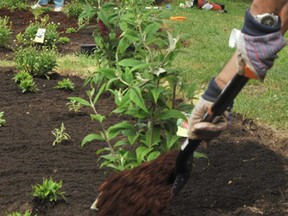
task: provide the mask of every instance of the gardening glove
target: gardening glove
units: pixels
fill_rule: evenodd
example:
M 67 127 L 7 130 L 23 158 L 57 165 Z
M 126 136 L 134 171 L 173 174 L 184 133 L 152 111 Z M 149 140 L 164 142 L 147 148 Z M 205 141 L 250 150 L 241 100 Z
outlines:
M 248 78 L 253 78 L 261 81 L 262 82 L 264 81 L 267 71 L 273 66 L 274 60 L 278 57 L 277 54 L 286 44 L 281 32 L 281 21 L 279 16 L 275 16 L 275 21 L 274 25 L 269 26 L 269 25 L 260 23 L 254 16 L 253 17 L 248 9 L 245 15 L 245 19 L 243 27 L 241 31 L 234 29 L 232 30 L 229 41 L 229 46 L 233 48 L 233 47 L 237 47 L 238 67 L 238 72 L 241 76 L 245 74 Z M 245 73 L 245 65 L 247 65 L 250 70 L 251 75 Z
M 232 105 L 224 112 L 222 116 L 219 116 L 214 119 L 213 122 L 201 122 L 206 112 L 211 112 L 211 108 L 214 102 L 215 102 L 222 91 L 218 86 L 214 79 L 212 79 L 207 89 L 197 103 L 192 112 L 191 116 L 189 120 L 188 133 L 188 138 L 192 140 L 199 139 L 203 140 L 207 143 L 212 139 L 220 135 L 221 132 L 227 129 L 231 122 L 230 119 L 231 113 L 231 109 Z

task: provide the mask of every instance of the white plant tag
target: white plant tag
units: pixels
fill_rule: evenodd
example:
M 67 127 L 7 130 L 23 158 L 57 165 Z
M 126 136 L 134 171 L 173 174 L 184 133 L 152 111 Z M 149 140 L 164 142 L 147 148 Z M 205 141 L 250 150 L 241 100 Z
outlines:
M 34 39 L 35 42 L 38 43 L 44 43 L 45 36 L 46 32 L 46 29 L 42 28 L 39 28 L 37 31 L 36 35 Z

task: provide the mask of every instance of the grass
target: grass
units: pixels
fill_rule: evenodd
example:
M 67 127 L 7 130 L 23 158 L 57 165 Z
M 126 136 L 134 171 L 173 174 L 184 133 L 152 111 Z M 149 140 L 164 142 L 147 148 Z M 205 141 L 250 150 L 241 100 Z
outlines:
M 181 29 L 182 33 L 190 35 L 188 52 L 181 54 L 176 61 L 175 66 L 181 70 L 184 77 L 192 83 L 197 83 L 199 88 L 205 88 L 209 80 L 219 72 L 229 59 L 232 54 L 235 50 L 228 47 L 228 42 L 231 30 L 234 28 L 240 29 L 243 24 L 243 18 L 245 10 L 249 7 L 249 1 L 240 1 L 222 0 L 221 3 L 225 4 L 228 13 L 218 13 L 214 11 L 206 11 L 193 8 L 184 9 L 179 7 L 179 4 L 184 1 L 176 1 L 171 2 L 172 10 L 167 10 L 163 9 L 163 14 L 166 18 L 172 16 L 184 16 L 188 19 L 184 21 L 175 21 L 165 20 L 166 25 Z M 288 72 L 286 68 L 288 63 L 287 57 L 288 51 L 286 46 L 280 53 L 278 58 L 275 63 L 274 67 L 270 70 L 264 83 L 256 81 L 250 81 L 237 98 L 234 107 L 234 112 L 240 113 L 246 117 L 254 119 L 259 123 L 269 126 L 276 129 L 285 129 L 288 125 L 288 111 L 286 108 L 288 104 L 287 96 L 288 88 Z

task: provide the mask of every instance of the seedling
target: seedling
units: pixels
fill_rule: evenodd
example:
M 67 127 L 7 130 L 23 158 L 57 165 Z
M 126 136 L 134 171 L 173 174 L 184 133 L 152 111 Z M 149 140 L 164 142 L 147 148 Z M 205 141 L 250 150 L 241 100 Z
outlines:
M 60 89 L 71 90 L 73 91 L 75 89 L 74 84 L 69 78 L 65 78 L 61 81 L 59 81 L 55 87 L 55 88 Z
M 2 112 L 4 111 L 0 112 L 0 128 L 2 125 L 3 127 L 6 122 L 6 120 L 4 118 L 4 112 Z
M 80 110 L 82 106 L 81 103 L 78 102 L 74 100 L 70 100 L 70 102 L 67 102 L 66 105 L 68 106 L 68 110 L 71 112 L 73 111 L 75 113 L 79 112 L 79 110 Z
M 53 143 L 53 147 L 54 146 L 57 144 L 61 144 L 64 140 L 68 140 L 71 139 L 70 135 L 64 131 L 66 130 L 66 129 L 63 122 L 61 124 L 60 130 L 59 128 L 55 128 L 52 132 L 52 133 L 55 137 L 56 138 Z
M 19 212 L 20 211 L 15 211 L 11 213 L 10 213 L 6 216 L 32 216 L 32 215 L 31 211 L 27 210 L 23 213 Z
M 62 185 L 62 181 L 58 182 L 58 183 L 53 181 L 53 180 L 50 176 L 50 179 L 43 179 L 43 183 L 41 184 L 37 184 L 34 186 L 33 187 L 33 196 L 39 199 L 43 202 L 45 202 L 47 201 L 55 203 L 58 199 L 59 195 L 66 203 L 68 203 L 64 195 L 64 192 L 60 192 L 59 190 L 61 189 Z

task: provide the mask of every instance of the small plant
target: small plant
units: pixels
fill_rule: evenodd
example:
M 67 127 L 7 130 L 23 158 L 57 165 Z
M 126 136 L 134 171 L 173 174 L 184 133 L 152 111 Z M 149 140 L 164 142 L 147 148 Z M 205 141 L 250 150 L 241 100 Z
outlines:
M 52 132 L 52 133 L 55 137 L 55 139 L 53 143 L 53 147 L 54 146 L 58 144 L 61 144 L 64 140 L 68 140 L 71 139 L 70 135 L 64 131 L 66 130 L 66 129 L 63 122 L 61 124 L 60 130 L 59 128 L 55 128 Z
M 75 113 L 79 112 L 79 111 L 82 107 L 81 103 L 78 102 L 74 100 L 70 100 L 70 102 L 67 102 L 66 105 L 68 106 L 68 110 L 71 112 L 73 111 Z
M 32 216 L 32 215 L 31 211 L 27 210 L 23 213 L 19 212 L 20 211 L 15 211 L 11 213 L 10 213 L 6 216 Z
M 57 66 L 56 61 L 57 57 L 57 53 L 56 50 L 52 49 L 48 49 L 45 47 L 38 48 L 31 46 L 24 48 L 20 48 L 16 53 L 15 62 L 16 60 L 16 65 L 19 70 L 24 71 L 28 73 L 34 77 L 40 77 L 44 76 L 48 77 L 48 73 L 50 72 Z
M 4 118 L 4 112 L 2 112 L 4 111 L 0 112 L 0 128 L 2 125 L 3 127 L 6 122 L 6 120 Z
M 61 81 L 59 81 L 55 87 L 55 88 L 60 89 L 71 90 L 73 91 L 75 89 L 74 84 L 69 78 L 65 78 Z
M 59 38 L 58 42 L 63 44 L 71 42 L 69 41 L 71 40 L 67 37 L 59 37 Z
M 24 71 L 22 71 L 18 73 L 13 77 L 13 79 L 17 85 L 22 91 L 22 93 L 29 92 L 36 92 L 38 89 L 34 80 L 32 76 L 28 73 Z
M 71 27 L 66 29 L 66 33 L 76 33 L 77 31 L 75 28 Z
M 34 186 L 33 187 L 33 196 L 39 199 L 43 202 L 45 202 L 47 201 L 55 203 L 58 199 L 59 195 L 66 203 L 68 203 L 64 195 L 64 192 L 60 192 L 59 190 L 61 189 L 62 185 L 62 181 L 58 182 L 58 183 L 53 181 L 53 180 L 50 176 L 50 179 L 43 179 L 43 183 L 41 184 L 37 184 Z
M 81 14 L 83 10 L 83 5 L 85 5 L 77 0 L 73 0 L 65 6 L 64 14 L 65 12 L 68 17 L 72 17 L 79 18 L 77 17 Z
M 11 29 L 11 23 L 9 23 L 9 18 L 5 16 L 6 17 L 2 18 L 0 16 L 0 47 L 7 47 L 9 45 L 12 32 Z

